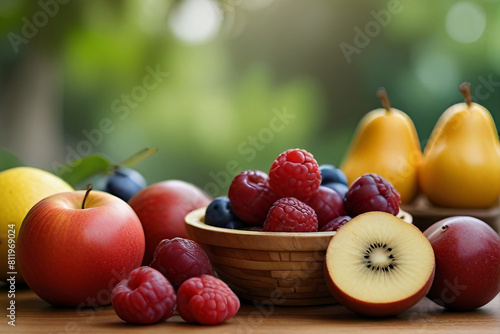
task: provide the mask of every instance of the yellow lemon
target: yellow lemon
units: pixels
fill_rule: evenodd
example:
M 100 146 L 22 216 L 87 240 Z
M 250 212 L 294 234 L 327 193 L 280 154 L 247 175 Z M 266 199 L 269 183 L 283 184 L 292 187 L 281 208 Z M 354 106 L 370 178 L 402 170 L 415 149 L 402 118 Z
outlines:
M 63 192 L 74 191 L 74 189 L 62 179 L 50 173 L 40 169 L 29 167 L 16 167 L 0 172 L 0 280 L 4 281 L 11 276 L 16 276 L 16 282 L 22 281 L 21 275 L 15 262 L 15 244 L 23 219 L 34 204 L 46 197 L 56 193 Z M 17 272 L 17 275 L 7 274 L 10 272 Z

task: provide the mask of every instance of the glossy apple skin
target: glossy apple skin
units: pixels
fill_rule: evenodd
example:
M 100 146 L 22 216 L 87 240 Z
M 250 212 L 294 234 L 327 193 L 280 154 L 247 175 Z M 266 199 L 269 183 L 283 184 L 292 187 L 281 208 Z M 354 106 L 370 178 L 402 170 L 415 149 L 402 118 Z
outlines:
M 463 311 L 473 310 L 486 304 L 494 298 L 500 291 L 500 237 L 488 224 L 476 218 L 465 216 L 457 216 L 444 219 L 435 223 L 423 232 L 428 238 L 434 250 L 436 261 L 436 275 L 428 297 L 436 303 L 451 309 Z
M 185 238 L 189 238 L 186 230 L 184 217 L 190 212 L 196 209 L 207 206 L 213 199 L 200 189 L 192 184 L 179 180 L 168 180 L 153 184 L 145 188 L 140 191 L 130 199 L 129 203 L 138 216 L 143 226 L 146 239 L 146 248 L 143 261 L 143 265 L 150 265 L 153 259 L 154 252 L 158 244 L 164 239 L 172 239 L 176 237 Z
M 86 191 L 66 192 L 47 197 L 39 202 L 29 211 L 22 224 L 17 245 L 19 267 L 28 286 L 41 298 L 51 304 L 58 306 L 80 307 L 105 305 L 111 303 L 111 292 L 115 285 L 131 271 L 141 265 L 145 247 L 145 239 L 141 224 L 137 216 L 127 203 L 117 197 L 101 191 L 91 190 L 85 202 L 85 209 L 80 209 Z
M 398 301 L 387 303 L 372 303 L 353 298 L 341 290 L 334 282 L 329 274 L 327 266 L 327 259 L 325 259 L 324 265 L 325 281 L 334 299 L 347 308 L 361 315 L 372 317 L 387 317 L 396 315 L 412 307 L 425 297 L 431 287 L 434 277 L 435 267 L 426 283 L 414 294 L 404 299 Z

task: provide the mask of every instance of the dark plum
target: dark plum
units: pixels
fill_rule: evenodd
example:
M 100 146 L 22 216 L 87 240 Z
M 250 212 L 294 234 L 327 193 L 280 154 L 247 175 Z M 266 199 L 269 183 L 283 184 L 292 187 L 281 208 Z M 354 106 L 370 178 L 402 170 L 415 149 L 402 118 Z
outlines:
M 104 188 L 103 190 L 122 199 L 127 202 L 139 191 L 146 187 L 147 183 L 144 177 L 137 171 L 133 169 L 126 167 L 119 167 L 113 171 L 111 175 L 106 178 Z
M 324 186 L 320 186 L 316 194 L 305 202 L 307 204 L 314 210 L 317 216 L 318 222 L 318 229 L 320 229 L 326 224 L 338 216 L 342 216 L 346 214 L 344 207 L 344 198 L 339 194 L 333 190 L 329 188 Z
M 259 170 L 248 170 L 238 174 L 232 181 L 228 190 L 228 196 L 230 200 L 232 209 L 237 217 L 249 224 L 262 226 L 267 216 L 268 211 L 272 205 L 279 197 L 270 188 L 268 182 L 268 174 Z
M 205 251 L 195 242 L 191 240 L 177 237 L 172 239 L 163 239 L 158 245 L 154 253 L 154 258 L 150 266 L 165 275 L 176 291 L 182 283 L 189 278 L 205 274 L 210 275 L 214 274 L 212 265 Z
M 341 227 L 351 220 L 351 217 L 349 216 L 339 216 L 328 223 L 321 228 L 320 231 L 336 231 Z

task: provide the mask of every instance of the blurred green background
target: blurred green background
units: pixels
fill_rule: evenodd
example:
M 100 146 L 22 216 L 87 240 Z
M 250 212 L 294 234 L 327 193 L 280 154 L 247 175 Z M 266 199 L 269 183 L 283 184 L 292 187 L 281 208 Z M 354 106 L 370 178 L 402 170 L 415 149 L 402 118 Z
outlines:
M 378 87 L 386 87 L 393 106 L 404 111 L 413 119 L 423 148 L 440 114 L 452 104 L 463 101 L 457 86 L 464 81 L 471 81 L 474 100 L 488 108 L 498 125 L 500 100 L 500 1 L 390 1 L 210 0 L 78 1 L 58 0 L 18 1 L 0 0 L 0 141 L 2 149 L 11 152 L 25 164 L 53 171 L 74 159 L 98 153 L 117 163 L 146 147 L 157 147 L 159 152 L 135 166 L 150 183 L 168 179 L 182 179 L 196 184 L 215 196 L 225 194 L 231 178 L 238 172 L 248 169 L 268 170 L 275 157 L 287 148 L 300 147 L 312 152 L 319 163 L 339 164 L 362 116 L 380 105 L 375 94 Z

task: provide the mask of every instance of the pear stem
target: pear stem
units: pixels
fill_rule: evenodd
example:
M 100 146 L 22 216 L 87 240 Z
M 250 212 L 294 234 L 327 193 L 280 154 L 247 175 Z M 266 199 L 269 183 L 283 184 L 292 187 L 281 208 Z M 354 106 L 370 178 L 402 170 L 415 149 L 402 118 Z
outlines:
M 377 91 L 377 96 L 380 100 L 382 105 L 386 110 L 388 113 L 391 109 L 391 104 L 389 99 L 385 88 L 384 87 L 380 87 Z
M 81 209 L 85 209 L 85 202 L 89 194 L 93 187 L 93 185 L 92 184 L 88 184 L 87 187 L 87 189 L 83 199 Z
M 466 82 L 463 82 L 459 87 L 460 92 L 461 92 L 465 99 L 467 106 L 471 107 L 470 106 L 472 102 L 472 98 L 470 88 L 470 83 Z

